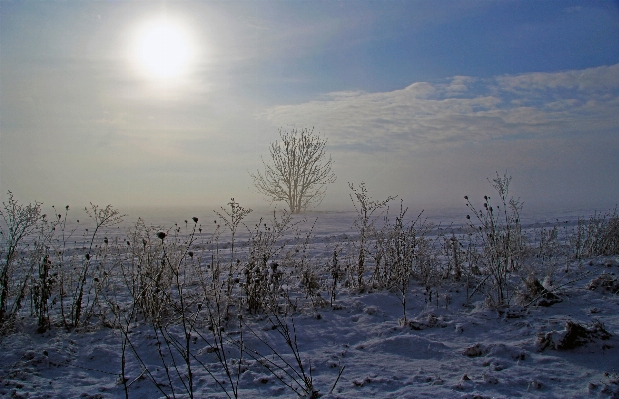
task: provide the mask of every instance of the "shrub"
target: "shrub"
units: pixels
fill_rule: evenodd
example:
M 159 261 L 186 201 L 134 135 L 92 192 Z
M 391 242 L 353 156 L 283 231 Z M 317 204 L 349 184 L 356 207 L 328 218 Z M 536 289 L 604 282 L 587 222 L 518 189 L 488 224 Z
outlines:
M 3 202 L 0 214 L 4 222 L 0 227 L 4 243 L 3 257 L 0 266 L 0 332 L 10 326 L 20 309 L 28 287 L 28 283 L 33 272 L 33 265 L 37 263 L 38 253 L 37 248 L 34 253 L 30 251 L 26 252 L 35 259 L 25 260 L 23 256 L 19 256 L 25 239 L 35 232 L 41 221 L 41 203 L 36 202 L 25 205 L 20 204 L 14 197 L 12 192 L 8 191 L 8 202 Z
M 401 200 L 400 211 L 393 224 L 389 222 L 387 216 L 385 226 L 376 233 L 376 242 L 377 252 L 375 270 L 372 278 L 379 285 L 397 293 L 403 308 L 403 320 L 405 324 L 407 320 L 406 310 L 407 294 L 411 279 L 414 274 L 423 279 L 427 279 L 428 272 L 421 272 L 427 260 L 424 252 L 427 248 L 425 235 L 433 226 L 421 218 L 421 213 L 411 222 L 405 224 L 404 219 L 408 209 L 404 209 Z
M 87 318 L 83 318 L 84 304 L 84 294 L 93 262 L 99 259 L 103 254 L 100 250 L 94 251 L 92 250 L 97 249 L 94 245 L 98 232 L 104 228 L 113 226 L 122 222 L 125 215 L 120 214 L 118 210 L 114 209 L 111 205 L 107 205 L 105 208 L 101 208 L 97 205 L 90 203 L 90 208 L 84 208 L 87 215 L 91 218 L 95 225 L 95 227 L 90 237 L 90 242 L 87 252 L 84 257 L 83 263 L 76 284 L 73 288 L 73 295 L 70 316 L 70 326 L 76 327 L 85 322 Z
M 497 174 L 491 183 L 499 197 L 499 202 L 495 208 L 490 196 L 484 196 L 483 209 L 477 210 L 466 195 L 467 204 L 477 222 L 471 221 L 471 216 L 467 215 L 470 231 L 480 249 L 476 259 L 480 268 L 485 275 L 478 287 L 487 284 L 490 288 L 485 292 L 490 306 L 500 306 L 509 303 L 514 291 L 509 279 L 511 273 L 519 269 L 526 252 L 526 238 L 523 233 L 520 221 L 520 214 L 522 207 L 520 200 L 509 197 L 509 185 L 512 179 L 505 174 L 501 177 Z
M 241 286 L 243 290 L 245 304 L 250 313 L 257 313 L 277 303 L 278 298 L 283 295 L 282 286 L 285 281 L 283 272 L 277 259 L 290 242 L 285 236 L 293 231 L 296 225 L 289 213 L 284 210 L 279 218 L 274 210 L 270 224 L 265 223 L 260 219 L 251 233 L 248 243 L 249 247 L 243 273 Z

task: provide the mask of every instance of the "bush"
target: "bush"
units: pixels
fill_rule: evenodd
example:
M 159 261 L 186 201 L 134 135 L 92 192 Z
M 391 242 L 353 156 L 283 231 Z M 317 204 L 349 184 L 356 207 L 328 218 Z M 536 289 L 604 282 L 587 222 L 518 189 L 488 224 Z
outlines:
M 485 276 L 478 287 L 485 285 L 489 288 L 485 292 L 490 306 L 498 306 L 509 304 L 514 292 L 514 288 L 510 282 L 510 274 L 519 269 L 526 252 L 526 238 L 523 233 L 520 221 L 520 214 L 522 207 L 520 200 L 508 197 L 511 178 L 506 175 L 501 176 L 497 174 L 491 183 L 499 197 L 499 203 L 495 206 L 489 196 L 484 196 L 483 209 L 477 210 L 466 195 L 467 205 L 472 212 L 476 222 L 468 215 L 470 235 L 474 238 L 479 249 L 476 259 L 479 268 Z

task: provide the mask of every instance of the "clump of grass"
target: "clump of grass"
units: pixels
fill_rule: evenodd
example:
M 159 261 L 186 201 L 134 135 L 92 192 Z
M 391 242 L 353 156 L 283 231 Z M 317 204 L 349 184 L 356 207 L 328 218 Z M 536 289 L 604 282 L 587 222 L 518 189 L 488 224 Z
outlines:
M 576 231 L 572 234 L 570 241 L 575 250 L 575 258 L 580 259 L 583 257 L 588 257 L 601 255 L 606 256 L 619 254 L 619 215 L 616 208 L 612 212 L 600 213 L 596 213 L 587 220 L 583 220 L 579 219 L 576 227 Z

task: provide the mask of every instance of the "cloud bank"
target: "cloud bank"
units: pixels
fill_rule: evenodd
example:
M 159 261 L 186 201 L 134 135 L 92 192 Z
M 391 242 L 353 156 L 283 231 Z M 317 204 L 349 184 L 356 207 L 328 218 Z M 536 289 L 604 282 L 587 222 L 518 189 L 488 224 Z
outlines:
M 456 76 L 439 83 L 416 82 L 401 90 L 379 93 L 355 92 L 340 92 L 330 93 L 317 100 L 300 104 L 276 106 L 259 115 L 276 126 L 314 126 L 329 137 L 332 150 L 351 150 L 363 152 L 409 152 L 422 149 L 456 145 L 468 142 L 507 141 L 569 137 L 614 132 L 619 125 L 619 64 L 579 70 L 574 70 L 551 73 L 533 73 L 482 78 Z

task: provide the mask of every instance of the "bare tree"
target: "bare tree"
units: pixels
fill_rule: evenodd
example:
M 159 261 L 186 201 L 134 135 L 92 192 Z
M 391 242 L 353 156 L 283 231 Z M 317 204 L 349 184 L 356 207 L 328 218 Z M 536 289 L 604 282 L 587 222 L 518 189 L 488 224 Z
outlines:
M 263 173 L 250 174 L 258 191 L 275 201 L 285 201 L 289 206 L 291 213 L 299 213 L 304 211 L 311 205 L 317 205 L 322 201 L 326 192 L 326 184 L 335 182 L 336 177 L 332 170 L 332 158 L 326 159 L 325 149 L 327 140 L 315 134 L 313 128 L 299 131 L 294 129 L 290 132 L 279 130 L 281 141 L 276 140 L 270 147 L 271 164 L 263 161 L 265 169 Z

